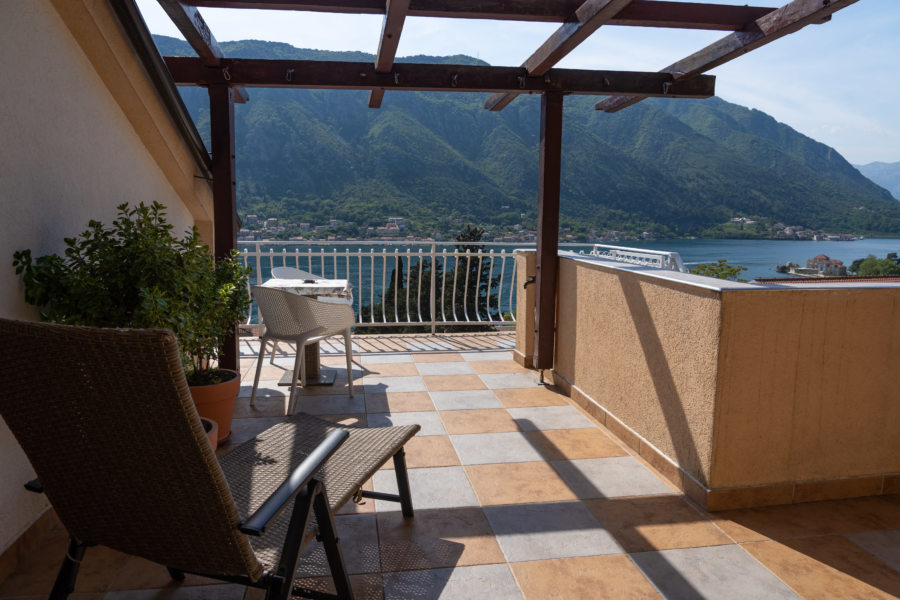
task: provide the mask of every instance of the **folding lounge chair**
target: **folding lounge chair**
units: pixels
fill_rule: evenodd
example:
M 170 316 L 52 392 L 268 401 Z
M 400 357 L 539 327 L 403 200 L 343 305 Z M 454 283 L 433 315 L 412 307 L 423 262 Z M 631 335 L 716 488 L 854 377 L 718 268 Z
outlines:
M 65 599 L 73 589 L 86 547 L 102 545 L 164 565 L 176 580 L 190 573 L 264 589 L 269 600 L 294 596 L 353 598 L 331 515 L 355 494 L 400 502 L 404 516 L 413 516 L 402 445 L 418 432 L 419 426 L 372 428 L 343 427 L 301 413 L 282 422 L 224 455 L 219 463 L 208 442 L 187 387 L 173 334 L 165 330 L 113 330 L 0 320 L 0 339 L 7 351 L 0 365 L 0 413 L 24 450 L 39 477 L 25 487 L 45 494 L 72 538 L 50 598 Z M 300 549 L 318 535 L 322 541 L 338 595 L 325 595 L 293 586 Z M 399 495 L 360 491 L 361 485 L 392 456 L 396 470 Z

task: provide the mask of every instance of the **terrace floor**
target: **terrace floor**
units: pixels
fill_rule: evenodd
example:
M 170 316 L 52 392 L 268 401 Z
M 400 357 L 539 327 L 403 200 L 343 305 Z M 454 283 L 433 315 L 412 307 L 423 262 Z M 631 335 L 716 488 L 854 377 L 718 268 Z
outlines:
M 512 336 L 494 334 L 459 336 L 356 336 L 355 397 L 347 397 L 343 354 L 338 347 L 323 347 L 323 363 L 340 371 L 335 387 L 309 387 L 298 402 L 298 409 L 344 423 L 376 425 L 420 423 L 422 432 L 406 446 L 416 517 L 404 522 L 396 506 L 374 501 L 344 507 L 336 520 L 357 598 L 531 599 L 558 598 L 867 599 L 900 597 L 900 496 L 884 496 L 707 514 L 694 505 L 617 438 L 552 389 L 539 385 L 535 373 L 517 366 L 508 350 Z M 162 567 L 103 548 L 88 549 L 76 596 L 77 600 L 235 600 L 258 598 L 257 592 L 194 577 L 177 586 Z M 242 343 L 243 388 L 238 402 L 232 440 L 220 453 L 278 421 L 284 409 L 286 388 L 275 385 L 293 358 L 284 352 L 265 367 L 256 409 L 249 406 L 256 345 Z M 65 549 L 65 533 L 59 525 L 0 587 L 0 599 L 46 597 Z M 313 543 L 301 565 L 305 585 L 327 589 L 330 584 L 322 554 Z M 394 474 L 387 470 L 375 474 L 372 487 L 390 492 Z

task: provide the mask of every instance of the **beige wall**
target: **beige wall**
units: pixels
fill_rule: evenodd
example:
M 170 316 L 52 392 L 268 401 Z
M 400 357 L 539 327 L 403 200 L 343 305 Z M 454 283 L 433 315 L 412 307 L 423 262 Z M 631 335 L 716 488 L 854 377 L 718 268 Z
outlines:
M 715 395 L 719 332 L 719 303 L 716 292 L 649 278 L 580 261 L 560 259 L 555 371 L 700 480 L 705 481 L 711 460 L 713 426 L 712 418 Z
M 561 257 L 554 372 L 582 396 L 590 398 L 643 440 L 654 447 L 709 489 L 789 489 L 775 503 L 810 498 L 815 482 L 858 479 L 858 486 L 833 492 L 854 495 L 882 493 L 882 476 L 900 473 L 900 286 L 838 288 L 772 287 L 725 282 L 683 274 L 661 275 L 650 271 Z
M 516 250 L 516 279 L 517 291 L 516 334 L 517 342 L 513 354 L 516 361 L 529 368 L 533 365 L 534 340 L 535 336 L 535 313 L 534 315 L 536 285 L 533 284 L 523 288 L 529 277 L 536 275 L 536 252 Z
M 900 289 L 791 290 L 729 291 L 723 293 L 723 332 L 715 424 L 716 442 L 710 483 L 717 488 L 785 482 L 798 482 L 900 472 Z
M 130 54 L 110 60 L 112 54 L 127 48 L 105 2 L 65 0 L 62 16 L 50 1 L 30 0 L 26 2 L 8 2 L 0 6 L 0 51 L 5 67 L 0 93 L 0 200 L 4 215 L 0 222 L 0 316 L 36 319 L 36 310 L 24 303 L 21 283 L 11 267 L 13 251 L 29 247 L 36 256 L 64 250 L 62 238 L 85 230 L 89 218 L 110 222 L 117 204 L 159 201 L 168 207 L 169 221 L 181 232 L 198 220 L 207 231 L 211 201 L 207 184 L 193 177 L 197 171 L 186 148 L 146 80 L 143 70 Z M 0 554 L 46 509 L 44 498 L 25 492 L 20 485 L 33 476 L 31 468 L 8 429 L 0 422 Z M 96 47 L 86 54 L 78 38 Z

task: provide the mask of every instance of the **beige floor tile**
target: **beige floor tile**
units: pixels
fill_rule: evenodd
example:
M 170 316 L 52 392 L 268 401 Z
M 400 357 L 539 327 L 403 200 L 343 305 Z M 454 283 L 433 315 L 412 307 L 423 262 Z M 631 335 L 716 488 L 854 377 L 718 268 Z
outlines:
M 454 466 L 460 465 L 459 459 L 447 435 L 436 435 L 432 436 L 415 436 L 405 444 L 405 458 L 408 469 L 433 467 Z M 382 468 L 391 471 L 394 467 L 393 460 L 389 460 Z
M 66 552 L 68 541 L 68 536 L 65 530 L 60 524 L 51 530 L 40 544 L 20 561 L 15 571 L 10 574 L 0 585 L 0 598 L 20 596 L 47 596 L 52 588 L 55 578 Z
M 546 388 L 539 387 L 531 388 L 498 389 L 493 390 L 495 394 L 501 402 L 507 408 L 515 408 L 545 406 L 557 406 L 569 404 L 567 397 Z
M 285 373 L 292 372 L 292 367 L 275 365 L 270 364 L 266 361 L 261 370 L 260 377 L 260 381 L 280 380 Z M 256 368 L 253 366 L 245 377 L 242 378 L 242 382 L 246 385 L 252 385 L 255 375 Z
M 471 365 L 474 371 L 478 374 L 505 373 L 513 373 L 530 372 L 530 370 L 523 367 L 514 361 L 510 360 L 503 360 L 499 361 L 471 361 Z
M 737 542 L 761 541 L 769 539 L 783 540 L 822 535 L 830 535 L 880 529 L 900 529 L 900 496 L 880 496 L 878 497 L 849 499 L 717 512 L 715 516 L 718 525 Z
M 383 363 L 381 364 L 366 364 L 363 369 L 364 376 L 390 377 L 397 376 L 418 376 L 419 374 L 414 363 Z
M 366 393 L 365 402 L 367 413 L 421 412 L 434 410 L 434 406 L 427 392 L 395 392 L 379 393 Z
M 320 355 L 320 364 L 329 367 L 337 367 L 346 368 L 346 357 L 343 353 L 338 355 Z M 355 369 L 360 369 L 364 368 L 360 364 L 360 360 L 358 354 L 354 353 L 352 363 Z
M 826 600 L 874 600 L 900 597 L 900 572 L 889 567 L 866 551 L 841 536 L 826 536 L 783 542 L 761 542 L 744 544 L 743 548 L 764 565 L 802 597 Z
M 611 498 L 584 500 L 585 504 L 613 535 L 627 553 L 730 544 L 731 540 L 712 522 L 701 515 L 678 496 Z
M 467 434 L 512 432 L 519 431 L 519 427 L 515 421 L 505 409 L 478 409 L 470 410 L 439 411 L 439 415 L 448 434 Z
M 542 462 L 512 463 L 481 465 L 472 465 L 464 467 L 472 487 L 482 506 L 560 501 L 577 499 L 576 495 L 551 466 Z
M 455 362 L 464 360 L 463 356 L 457 352 L 449 352 L 447 353 L 412 353 L 413 361 L 417 363 L 432 362 Z
M 135 556 L 128 556 L 120 569 L 112 578 L 109 591 L 153 589 L 175 586 L 185 586 L 208 585 L 222 583 L 219 581 L 186 573 L 184 581 L 177 583 L 172 579 L 167 569 L 163 566 Z
M 250 406 L 250 398 L 238 398 L 236 402 L 233 418 L 238 419 L 243 418 L 272 417 L 285 416 L 288 405 L 288 397 L 268 396 L 258 396 L 255 400 L 254 406 Z
M 483 381 L 476 375 L 437 375 L 433 376 L 423 376 L 422 378 L 428 391 L 451 391 L 474 390 L 482 390 L 487 388 Z
M 308 385 L 305 387 L 298 388 L 298 396 L 321 396 L 338 395 L 349 396 L 349 389 L 346 377 L 337 377 L 332 385 Z M 354 394 L 359 394 L 363 393 L 362 385 L 364 379 L 354 379 Z M 290 393 L 290 386 L 283 386 L 286 395 Z
M 129 556 L 120 552 L 101 546 L 87 548 L 84 559 L 81 565 L 75 587 L 75 591 L 84 592 L 102 592 L 108 590 L 116 574 L 123 568 Z M 62 558 L 60 554 L 57 560 L 61 563 Z
M 375 512 L 375 503 L 373 499 L 368 498 L 364 498 L 361 503 L 356 503 L 351 499 L 342 506 L 337 513 L 339 515 L 372 513 Z M 370 479 L 362 485 L 363 490 L 370 491 L 374 489 L 372 480 Z
M 551 598 L 561 600 L 579 600 L 594 598 L 648 600 L 661 598 L 650 583 L 633 563 L 624 554 L 510 563 L 511 568 L 526 600 L 542 600 Z
M 382 570 L 386 572 L 436 568 L 504 562 L 504 558 L 487 520 L 479 507 L 418 510 L 413 519 L 404 519 L 398 511 L 377 514 Z
M 351 587 L 356 600 L 383 600 L 383 588 L 381 575 L 377 573 L 359 574 L 349 576 Z M 332 577 L 315 577 L 311 578 L 300 578 L 294 580 L 294 585 L 319 592 L 335 594 L 335 589 Z
M 549 461 L 612 457 L 629 455 L 624 449 L 599 429 L 565 429 L 527 432 L 528 439 L 539 451 L 545 459 Z

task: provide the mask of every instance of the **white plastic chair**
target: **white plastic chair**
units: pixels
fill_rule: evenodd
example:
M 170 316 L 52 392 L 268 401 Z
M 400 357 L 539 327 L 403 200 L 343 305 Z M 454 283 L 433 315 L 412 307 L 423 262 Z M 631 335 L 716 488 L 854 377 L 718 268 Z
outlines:
M 315 275 L 309 272 L 301 270 L 297 268 L 286 266 L 279 267 L 273 267 L 271 271 L 271 277 L 279 279 L 311 279 L 318 280 L 323 279 L 323 277 Z
M 254 286 L 252 290 L 265 326 L 265 333 L 260 336 L 260 349 L 250 403 L 254 407 L 256 394 L 267 343 L 282 341 L 294 343 L 297 351 L 295 360 L 287 414 L 293 414 L 296 403 L 296 389 L 299 380 L 302 386 L 306 385 L 304 350 L 305 346 L 339 334 L 344 336 L 349 394 L 353 398 L 352 355 L 351 328 L 355 319 L 351 305 L 323 302 L 279 289 Z
M 319 280 L 324 279 L 324 277 L 319 276 L 307 271 L 302 270 L 298 268 L 288 266 L 272 267 L 271 274 L 272 278 L 279 279 Z M 277 340 L 273 345 L 270 359 L 270 363 L 273 364 L 278 346 Z

